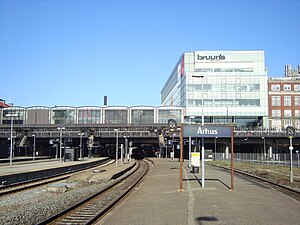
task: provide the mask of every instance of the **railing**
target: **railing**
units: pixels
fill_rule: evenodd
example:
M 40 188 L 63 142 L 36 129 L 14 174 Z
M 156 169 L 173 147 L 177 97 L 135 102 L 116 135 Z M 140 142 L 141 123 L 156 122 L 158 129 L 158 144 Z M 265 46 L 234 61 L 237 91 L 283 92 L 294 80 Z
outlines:
M 259 153 L 234 153 L 234 161 L 236 162 L 240 162 L 256 164 L 275 165 L 290 166 L 290 161 L 291 157 L 289 153 L 278 153 L 270 155 L 269 154 Z M 230 161 L 231 159 L 231 154 L 221 153 L 213 153 L 213 158 L 217 161 Z M 300 153 L 293 153 L 292 156 L 293 166 L 300 168 L 300 163 L 299 156 L 300 158 Z
M 133 127 L 127 126 L 120 128 L 116 126 L 114 127 L 104 127 L 93 129 L 85 128 L 86 130 L 84 133 L 83 137 L 86 137 L 93 133 L 97 137 L 116 137 L 116 133 L 115 129 L 118 128 L 118 136 L 143 137 L 158 137 L 159 134 L 162 133 L 166 136 L 171 135 L 163 132 L 161 128 L 155 131 L 152 126 Z M 249 130 L 251 129 L 246 129 L 234 128 L 234 137 L 287 137 L 286 130 L 262 129 L 257 129 Z M 59 137 L 59 132 L 56 127 L 35 127 L 30 129 L 28 132 L 29 138 L 31 134 L 37 135 L 35 137 L 46 138 Z M 79 137 L 78 134 L 82 132 L 82 128 L 78 127 L 67 127 L 63 132 L 63 137 Z M 6 137 L 10 137 L 10 127 L 3 127 L 0 131 L 0 137 L 4 138 Z M 21 132 L 22 130 L 26 131 L 27 128 L 20 128 L 20 127 L 13 130 L 13 136 L 19 138 L 25 134 Z M 295 130 L 295 137 L 300 137 L 300 129 Z M 174 133 L 179 137 L 179 131 Z M 164 131 L 166 128 L 163 129 Z
M 128 137 L 157 137 L 157 135 L 155 132 L 151 132 L 146 130 L 142 131 L 119 131 L 118 134 L 119 137 L 127 136 Z M 56 138 L 60 136 L 60 132 L 58 131 L 33 131 L 32 134 L 34 134 L 36 138 Z M 97 137 L 104 137 L 108 138 L 112 137 L 116 137 L 116 132 L 114 131 L 96 131 L 91 134 Z M 62 133 L 63 137 L 71 137 L 75 138 L 80 137 L 80 130 L 76 131 L 63 131 Z M 9 137 L 10 137 L 10 132 L 6 131 L 5 132 L 1 131 L 0 132 L 0 137 L 4 138 Z M 14 131 L 13 133 L 13 137 L 20 138 L 24 137 L 22 134 Z M 89 133 L 85 133 L 82 137 L 87 137 L 91 135 Z

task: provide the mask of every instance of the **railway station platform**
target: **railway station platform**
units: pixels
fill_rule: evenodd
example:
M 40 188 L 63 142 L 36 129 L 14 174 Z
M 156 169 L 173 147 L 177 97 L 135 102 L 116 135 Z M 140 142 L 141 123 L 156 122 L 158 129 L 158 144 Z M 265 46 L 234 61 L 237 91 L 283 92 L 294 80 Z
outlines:
M 139 187 L 123 204 L 118 207 L 103 221 L 99 222 L 99 224 L 109 225 L 122 224 L 141 225 L 139 224 L 178 225 L 204 225 L 209 224 L 244 225 L 257 224 L 272 225 L 277 224 L 294 225 L 299 224 L 300 218 L 300 202 L 290 198 L 286 195 L 270 189 L 237 175 L 234 178 L 234 191 L 230 191 L 230 173 L 208 165 L 205 166 L 205 188 L 201 188 L 201 175 L 190 173 L 187 162 L 184 162 L 183 191 L 179 191 L 179 164 L 178 160 L 156 158 L 152 159 L 155 165 L 149 175 Z
M 107 158 L 107 157 L 100 157 L 96 158 L 87 158 L 83 160 L 73 161 L 60 162 L 58 159 L 42 159 L 34 161 L 21 161 L 13 162 L 12 167 L 10 167 L 9 163 L 4 163 L 0 164 L 0 176 L 4 176 L 14 174 L 16 174 L 28 172 L 41 170 L 52 169 L 62 167 L 66 167 L 74 165 L 84 164 L 86 163 L 98 161 Z

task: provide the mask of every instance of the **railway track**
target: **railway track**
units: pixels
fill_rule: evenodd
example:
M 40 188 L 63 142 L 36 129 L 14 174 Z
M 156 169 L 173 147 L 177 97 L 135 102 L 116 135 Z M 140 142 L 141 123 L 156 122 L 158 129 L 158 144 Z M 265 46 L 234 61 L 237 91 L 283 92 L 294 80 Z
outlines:
M 66 179 L 70 177 L 75 174 L 80 173 L 84 171 L 89 170 L 93 168 L 101 166 L 115 162 L 112 160 L 108 160 L 98 165 L 80 170 L 72 171 L 66 174 L 60 174 L 49 177 L 49 176 L 42 178 L 20 182 L 9 185 L 1 186 L 0 189 L 0 197 L 5 195 L 14 193 L 36 187 L 55 182 Z
M 264 178 L 251 174 L 241 170 L 234 169 L 234 172 L 240 175 L 241 176 L 251 180 L 257 183 L 269 188 L 280 192 L 285 194 L 294 199 L 298 201 L 300 201 L 300 191 L 297 190 L 283 185 L 278 184 L 274 182 L 268 180 Z M 230 171 L 230 168 L 225 167 L 216 165 L 212 165 L 212 166 L 229 171 Z
M 70 207 L 62 211 L 39 223 L 40 225 L 45 224 L 61 224 L 59 225 L 68 224 L 92 224 L 100 218 L 102 217 L 121 201 L 131 191 L 137 186 L 147 173 L 149 168 L 149 164 L 144 161 L 138 161 L 137 165 L 131 172 L 127 174 L 122 178 L 116 181 L 110 186 L 89 197 Z

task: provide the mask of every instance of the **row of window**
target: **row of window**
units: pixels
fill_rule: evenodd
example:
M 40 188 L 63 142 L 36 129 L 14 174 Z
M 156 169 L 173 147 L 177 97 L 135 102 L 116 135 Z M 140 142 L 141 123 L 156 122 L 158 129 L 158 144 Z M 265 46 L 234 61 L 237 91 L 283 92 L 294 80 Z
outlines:
M 274 119 L 270 120 L 270 126 L 273 128 L 281 129 L 282 127 L 282 123 L 284 128 L 285 127 L 291 126 L 295 128 L 296 129 L 300 129 L 300 119 L 293 120 L 291 119 L 283 119 L 285 120 L 277 119 Z
M 250 116 L 252 117 L 244 116 L 205 116 L 204 119 L 204 123 L 234 123 L 238 126 L 236 127 L 254 127 L 261 126 L 262 124 L 262 117 L 258 116 Z M 185 123 L 201 123 L 201 116 L 196 116 L 193 118 L 186 117 L 185 119 Z
M 296 106 L 300 106 L 300 96 L 287 96 L 283 96 L 283 106 L 292 106 L 292 98 L 294 97 L 294 103 L 293 105 Z M 281 96 L 272 96 L 271 103 L 272 106 L 281 106 Z
M 211 91 L 220 92 L 218 91 L 227 92 L 256 92 L 260 91 L 260 84 L 250 84 L 246 85 L 236 84 L 203 84 L 203 91 Z M 196 84 L 192 84 L 188 85 L 188 90 L 189 92 L 193 92 L 202 91 L 202 85 Z
M 255 70 L 252 68 L 197 68 L 196 67 L 195 72 L 252 72 Z
M 283 115 L 284 117 L 288 117 L 288 118 L 292 117 L 293 113 L 293 111 L 294 111 L 294 117 L 296 118 L 300 118 L 300 110 L 288 110 L 283 110 Z M 271 114 L 272 116 L 272 118 L 281 117 L 282 117 L 282 110 L 272 110 Z
M 300 84 L 285 84 L 284 83 L 283 88 L 282 90 L 285 91 L 293 91 L 291 90 L 298 92 L 300 92 Z M 281 91 L 281 87 L 281 85 L 279 84 L 271 84 L 271 91 Z M 293 90 L 292 88 L 293 85 Z
M 29 109 L 14 107 L 0 110 L 0 124 L 11 124 L 12 114 L 14 124 L 103 124 L 101 123 L 110 124 L 143 124 L 164 123 L 168 123 L 168 119 L 174 119 L 178 123 L 182 123 L 182 109 L 111 109 L 107 108 L 103 110 L 99 109 L 79 109 L 73 108 L 47 109 Z
M 203 99 L 204 106 L 260 106 L 260 99 L 205 99 L 204 101 Z M 196 99 L 191 99 L 187 101 L 188 106 L 201 106 L 202 104 L 202 100 Z

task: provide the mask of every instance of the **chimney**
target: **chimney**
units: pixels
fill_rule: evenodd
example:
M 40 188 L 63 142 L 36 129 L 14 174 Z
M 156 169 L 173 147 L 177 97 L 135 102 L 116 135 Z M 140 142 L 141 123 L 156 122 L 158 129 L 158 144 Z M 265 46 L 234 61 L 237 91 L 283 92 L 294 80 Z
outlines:
M 107 106 L 107 96 L 104 96 L 104 106 Z

